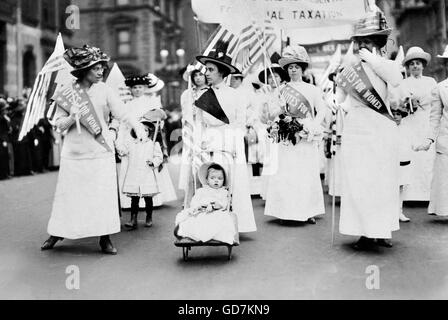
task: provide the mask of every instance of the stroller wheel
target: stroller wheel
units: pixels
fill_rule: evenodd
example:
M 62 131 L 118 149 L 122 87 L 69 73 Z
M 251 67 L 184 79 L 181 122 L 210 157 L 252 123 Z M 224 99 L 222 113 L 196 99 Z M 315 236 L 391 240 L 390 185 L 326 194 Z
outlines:
M 183 260 L 186 261 L 188 260 L 188 249 L 187 247 L 183 247 L 182 249 L 183 253 Z
M 230 261 L 232 258 L 232 246 L 228 246 L 228 260 Z

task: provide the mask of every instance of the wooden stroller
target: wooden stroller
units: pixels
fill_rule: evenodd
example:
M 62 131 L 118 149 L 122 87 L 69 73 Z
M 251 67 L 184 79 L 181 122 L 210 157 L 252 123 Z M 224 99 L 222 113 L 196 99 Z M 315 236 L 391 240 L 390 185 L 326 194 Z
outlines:
M 174 244 L 178 247 L 182 249 L 183 259 L 186 262 L 189 258 L 189 253 L 192 247 L 227 247 L 228 256 L 227 254 L 228 261 L 232 259 L 232 248 L 239 245 L 239 238 L 237 218 L 236 214 L 232 210 L 232 201 L 234 181 L 234 174 L 233 166 L 235 162 L 235 156 L 231 153 L 227 151 L 203 151 L 196 155 L 196 159 L 202 159 L 201 164 L 216 163 L 227 169 L 227 177 L 229 180 L 226 187 L 228 191 L 228 198 L 226 211 L 230 215 L 233 222 L 235 232 L 232 244 L 215 240 L 211 240 L 206 242 L 198 241 L 185 237 L 179 236 L 177 233 L 179 225 L 177 225 L 174 233 L 177 239 Z M 194 165 L 195 161 L 192 161 L 191 169 L 192 173 L 190 176 L 192 180 L 193 191 L 198 190 L 198 177 L 199 167 Z M 191 203 L 186 195 L 184 203 L 184 210 L 189 210 Z

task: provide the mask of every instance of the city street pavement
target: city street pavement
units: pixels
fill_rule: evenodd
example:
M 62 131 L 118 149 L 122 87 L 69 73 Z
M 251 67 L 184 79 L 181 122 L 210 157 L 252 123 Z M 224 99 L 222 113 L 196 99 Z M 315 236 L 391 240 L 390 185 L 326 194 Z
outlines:
M 413 221 L 402 225 L 401 230 L 394 233 L 393 249 L 381 248 L 372 252 L 356 252 L 349 246 L 356 238 L 336 234 L 335 246 L 331 247 L 331 198 L 326 197 L 326 215 L 317 220 L 317 226 L 298 223 L 282 225 L 275 219 L 263 215 L 264 200 L 253 199 L 258 232 L 241 236 L 241 245 L 234 249 L 232 261 L 226 261 L 227 248 L 192 248 L 190 261 L 183 262 L 181 249 L 175 247 L 173 232 L 175 215 L 181 208 L 181 200 L 166 205 L 155 211 L 153 229 L 143 229 L 144 213 L 140 215 L 141 227 L 135 232 L 124 231 L 111 237 L 119 252 L 118 256 L 105 256 L 99 250 L 98 239 L 66 240 L 57 244 L 54 250 L 42 252 L 40 246 L 48 236 L 46 232 L 58 173 L 54 172 L 28 177 L 16 178 L 0 182 L 0 299 L 7 299 L 448 299 L 448 219 L 427 216 L 425 204 L 406 205 L 405 212 Z M 72 264 L 80 268 L 80 290 L 66 289 L 66 268 Z M 368 289 L 366 283 L 370 270 L 379 269 L 379 289 Z M 177 167 L 171 166 L 172 178 L 177 182 Z M 130 213 L 125 211 L 122 223 L 128 219 Z

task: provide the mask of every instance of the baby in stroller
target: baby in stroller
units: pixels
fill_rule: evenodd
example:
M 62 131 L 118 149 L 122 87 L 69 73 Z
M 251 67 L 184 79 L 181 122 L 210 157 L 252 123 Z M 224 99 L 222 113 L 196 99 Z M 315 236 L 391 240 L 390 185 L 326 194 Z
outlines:
M 223 166 L 217 163 L 211 163 L 203 164 L 200 168 L 198 174 L 202 187 L 197 190 L 190 203 L 190 208 L 182 210 L 176 217 L 176 222 L 175 235 L 179 238 L 187 238 L 204 243 L 213 240 L 225 243 L 231 245 L 237 243 L 236 235 L 238 235 L 235 215 L 230 212 L 230 194 L 228 189 L 229 183 L 229 179 Z

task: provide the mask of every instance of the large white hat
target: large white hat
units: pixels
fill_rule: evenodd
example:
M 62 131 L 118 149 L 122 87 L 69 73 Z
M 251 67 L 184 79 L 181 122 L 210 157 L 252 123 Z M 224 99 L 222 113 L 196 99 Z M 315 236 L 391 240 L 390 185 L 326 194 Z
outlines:
M 289 46 L 285 48 L 281 58 L 279 59 L 279 63 L 282 68 L 284 68 L 288 65 L 294 63 L 304 64 L 308 66 L 310 62 L 310 59 L 308 54 L 306 50 L 303 46 L 297 45 L 293 45 L 295 46 Z
M 445 48 L 445 50 L 443 54 L 441 55 L 437 55 L 438 58 L 443 58 L 448 59 L 448 44 Z
M 427 65 L 429 63 L 431 59 L 431 55 L 423 50 L 422 48 L 415 46 L 410 48 L 409 48 L 403 61 L 403 65 L 405 65 L 412 60 L 417 59 L 421 59 L 425 61 L 426 61 Z
M 163 89 L 165 85 L 164 81 L 163 81 L 153 74 L 152 73 L 148 73 L 146 77 L 147 77 L 148 81 L 148 89 L 145 91 L 148 93 L 154 93 L 159 91 Z

